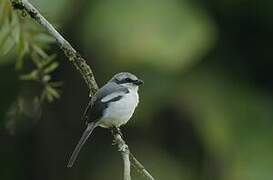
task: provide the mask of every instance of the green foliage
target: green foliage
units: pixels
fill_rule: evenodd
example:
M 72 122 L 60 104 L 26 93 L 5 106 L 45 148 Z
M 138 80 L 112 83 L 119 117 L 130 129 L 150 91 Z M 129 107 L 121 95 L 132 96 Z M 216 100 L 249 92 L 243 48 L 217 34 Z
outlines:
M 29 122 L 21 119 L 39 119 L 43 102 L 52 102 L 60 97 L 60 89 L 61 83 L 53 80 L 52 75 L 59 65 L 59 64 L 56 60 L 56 55 L 47 52 L 51 43 L 53 43 L 55 40 L 29 18 L 25 12 L 13 10 L 9 0 L 0 0 L 0 7 L 0 67 L 10 63 L 14 64 L 15 68 L 19 73 L 19 78 L 23 83 L 22 89 L 25 88 L 24 84 L 33 83 L 42 88 L 39 88 L 40 93 L 35 93 L 29 96 L 29 93 L 24 94 L 20 92 L 17 98 L 10 107 L 6 115 L 6 128 L 12 133 L 14 133 L 17 127 L 24 122 Z M 32 92 L 28 89 L 24 91 Z
M 4 0 L 2 0 L 0 8 L 0 22 L 1 26 L 0 33 L 0 53 L 2 54 L 6 54 L 14 47 L 16 42 L 18 43 L 19 41 L 19 23 L 18 16 L 14 13 L 11 12 L 11 7 L 8 1 Z
M 43 85 L 43 89 L 39 98 L 40 102 L 46 101 L 51 102 L 56 99 L 60 97 L 60 94 L 58 88 L 61 84 L 58 82 L 53 82 L 51 77 L 53 72 L 55 71 L 59 64 L 55 60 L 56 55 L 49 55 L 46 51 L 51 43 L 54 42 L 54 39 L 41 29 L 38 26 L 28 19 L 26 13 L 17 12 L 13 10 L 11 5 L 8 0 L 1 0 L 0 22 L 1 26 L 0 35 L 0 55 L 3 56 L 9 53 L 16 53 L 18 58 L 15 62 L 15 66 L 18 71 L 23 72 L 28 68 L 27 64 L 33 64 L 34 68 L 28 73 L 21 75 L 19 79 L 26 81 L 33 81 L 39 83 Z M 10 57 L 11 61 L 16 58 L 11 58 Z M 1 66 L 1 59 L 0 64 Z
M 59 62 L 54 61 L 56 55 L 48 56 L 42 51 L 42 48 L 37 50 L 45 56 L 45 59 L 43 59 L 37 58 L 37 54 L 33 54 L 33 60 L 37 68 L 28 73 L 20 76 L 21 81 L 22 80 L 39 82 L 44 85 L 44 87 L 40 97 L 40 101 L 42 101 L 46 100 L 49 102 L 51 102 L 60 97 L 60 91 L 57 89 L 61 86 L 61 82 L 52 82 L 51 80 L 51 76 L 50 74 L 59 66 Z
M 11 134 L 15 134 L 15 133 L 18 129 L 22 129 L 25 125 L 23 125 L 30 122 L 28 121 L 24 121 L 27 119 L 31 119 L 36 120 L 40 118 L 42 110 L 41 107 L 40 99 L 37 97 L 33 98 L 29 98 L 21 96 L 18 96 L 16 100 L 10 107 L 7 113 L 6 114 L 6 122 L 5 126 Z

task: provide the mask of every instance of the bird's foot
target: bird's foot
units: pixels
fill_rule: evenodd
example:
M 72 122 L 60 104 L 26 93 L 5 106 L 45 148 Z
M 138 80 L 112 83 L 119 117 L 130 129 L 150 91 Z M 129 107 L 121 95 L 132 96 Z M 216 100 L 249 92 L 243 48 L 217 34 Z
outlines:
M 124 152 L 128 151 L 128 145 L 124 144 L 123 144 L 118 147 L 118 151 L 120 151 Z
M 112 134 L 119 134 L 122 138 L 123 136 L 123 135 L 119 127 L 113 127 L 112 130 Z
M 114 146 L 118 143 L 117 142 L 114 138 L 112 141 L 112 145 Z

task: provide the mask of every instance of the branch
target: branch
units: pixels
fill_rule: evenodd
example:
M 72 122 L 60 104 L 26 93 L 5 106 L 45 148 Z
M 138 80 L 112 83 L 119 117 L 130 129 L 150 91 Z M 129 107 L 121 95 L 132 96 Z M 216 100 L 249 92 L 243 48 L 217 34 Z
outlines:
M 31 18 L 41 25 L 42 27 L 46 29 L 48 33 L 54 37 L 57 43 L 63 51 L 68 59 L 80 73 L 88 87 L 90 92 L 89 93 L 90 96 L 94 95 L 97 90 L 98 90 L 98 86 L 96 82 L 92 71 L 90 67 L 77 51 L 70 44 L 40 13 L 28 0 L 10 0 L 14 9 L 19 9 L 17 10 L 25 11 L 29 14 Z M 130 152 L 128 147 L 125 142 L 121 137 L 120 133 L 113 133 L 115 143 L 117 143 L 118 149 L 121 153 L 123 159 L 124 165 L 124 180 L 131 180 L 130 173 L 130 168 L 131 160 L 133 166 L 143 175 L 150 180 L 155 180 L 143 166 Z
M 153 176 L 148 172 L 145 168 L 134 156 L 130 151 L 128 146 L 122 138 L 122 135 L 119 129 L 116 130 L 118 131 L 113 131 L 114 143 L 117 144 L 118 148 L 118 151 L 120 151 L 124 162 L 124 173 L 123 171 L 124 176 L 124 180 L 131 180 L 130 175 L 130 161 L 132 165 L 140 174 L 141 174 L 145 177 L 150 180 L 154 180 Z
M 130 171 L 130 159 L 129 157 L 130 153 L 129 149 L 124 140 L 123 140 L 121 135 L 119 131 L 113 131 L 114 143 L 115 144 L 117 144 L 118 150 L 119 151 L 121 152 L 122 158 L 124 162 L 124 166 L 123 173 L 124 180 L 131 180 Z
M 131 163 L 132 161 L 132 166 L 141 174 L 145 177 L 150 180 L 155 180 L 153 176 L 149 173 L 141 163 L 135 158 L 133 154 L 129 152 L 130 158 Z

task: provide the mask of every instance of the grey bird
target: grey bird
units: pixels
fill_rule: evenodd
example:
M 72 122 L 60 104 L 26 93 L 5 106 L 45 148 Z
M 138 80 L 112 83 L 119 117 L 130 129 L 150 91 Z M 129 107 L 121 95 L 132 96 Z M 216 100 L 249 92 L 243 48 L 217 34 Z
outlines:
M 91 99 L 87 108 L 84 114 L 87 116 L 87 127 L 83 133 L 76 147 L 73 152 L 68 164 L 67 167 L 72 167 L 82 147 L 88 138 L 96 127 L 111 128 L 119 129 L 119 127 L 127 123 L 132 116 L 137 105 L 138 105 L 139 99 L 138 91 L 139 85 L 143 84 L 143 81 L 139 79 L 134 75 L 130 73 L 126 72 L 122 72 L 113 76 L 113 78 L 102 87 L 97 92 Z

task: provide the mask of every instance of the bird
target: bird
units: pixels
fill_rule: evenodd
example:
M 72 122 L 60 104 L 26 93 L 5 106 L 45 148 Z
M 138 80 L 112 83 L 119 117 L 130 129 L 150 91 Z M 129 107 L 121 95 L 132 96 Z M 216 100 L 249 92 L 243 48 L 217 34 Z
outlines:
M 133 74 L 128 72 L 121 72 L 114 75 L 104 86 L 100 88 L 90 100 L 88 105 L 84 113 L 86 120 L 87 126 L 82 135 L 71 156 L 67 165 L 68 168 L 72 167 L 81 149 L 93 131 L 97 127 L 108 128 L 119 130 L 119 127 L 125 124 L 129 121 L 133 114 L 139 102 L 139 97 L 138 92 L 139 86 L 143 84 L 143 81 Z

